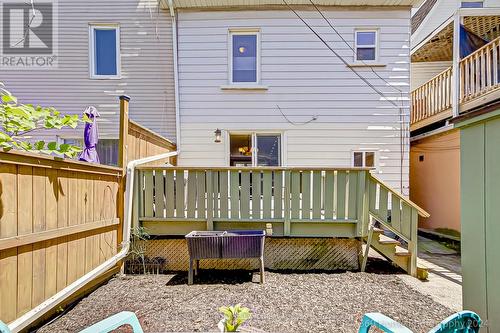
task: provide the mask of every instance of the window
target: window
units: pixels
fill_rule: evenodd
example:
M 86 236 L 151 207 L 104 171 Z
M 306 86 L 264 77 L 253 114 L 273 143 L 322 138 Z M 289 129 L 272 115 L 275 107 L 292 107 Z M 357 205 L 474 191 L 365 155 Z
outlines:
M 119 26 L 115 26 L 95 25 L 90 27 L 90 45 L 89 49 L 90 63 L 90 74 L 91 78 L 120 78 L 120 39 Z
M 357 152 L 353 152 L 353 166 L 356 167 L 375 167 L 375 152 L 371 151 L 355 151 Z
M 378 44 L 377 35 L 377 30 L 357 30 L 355 33 L 355 39 L 356 61 L 376 61 L 378 57 L 377 50 L 377 42 Z
M 230 134 L 230 146 L 229 150 L 230 156 L 230 166 L 281 166 L 281 134 L 252 133 L 250 134 Z
M 482 8 L 483 6 L 483 1 L 462 1 L 461 3 L 461 7 L 464 8 Z
M 99 157 L 100 163 L 105 165 L 116 166 L 118 165 L 118 151 L 119 139 L 99 139 L 96 149 Z M 79 139 L 71 139 L 62 139 L 63 143 L 70 144 L 75 146 L 84 147 L 83 139 L 77 138 Z
M 258 48 L 259 40 L 259 36 L 258 31 L 230 31 L 231 56 L 230 69 L 231 83 L 259 83 L 259 46 Z

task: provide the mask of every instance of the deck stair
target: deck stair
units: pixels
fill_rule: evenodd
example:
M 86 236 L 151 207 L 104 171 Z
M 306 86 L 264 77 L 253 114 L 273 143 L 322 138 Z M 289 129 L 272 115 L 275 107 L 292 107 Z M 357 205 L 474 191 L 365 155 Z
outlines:
M 373 232 L 371 244 L 371 248 L 393 263 L 407 272 L 409 272 L 411 264 L 411 254 L 403 245 L 400 241 L 390 237 L 388 235 L 384 234 L 384 230 L 379 228 L 373 228 Z M 417 261 L 417 277 L 423 279 L 427 279 L 427 268 Z

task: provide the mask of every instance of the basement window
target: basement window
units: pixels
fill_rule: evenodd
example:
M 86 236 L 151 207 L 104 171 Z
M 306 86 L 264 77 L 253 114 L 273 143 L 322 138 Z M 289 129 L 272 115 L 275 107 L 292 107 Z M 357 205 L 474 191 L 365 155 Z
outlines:
M 353 160 L 352 165 L 355 167 L 375 167 L 375 152 L 371 151 L 354 151 L 353 154 Z
M 356 50 L 355 59 L 357 61 L 363 61 L 373 62 L 377 61 L 378 57 L 377 45 L 378 43 L 378 30 L 355 30 L 355 52 Z

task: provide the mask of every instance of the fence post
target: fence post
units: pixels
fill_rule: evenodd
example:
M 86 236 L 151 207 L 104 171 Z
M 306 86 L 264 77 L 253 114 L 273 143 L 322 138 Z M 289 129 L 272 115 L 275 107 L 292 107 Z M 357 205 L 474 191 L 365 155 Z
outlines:
M 284 173 L 285 181 L 284 183 L 285 187 L 284 194 L 285 192 L 284 203 L 284 236 L 290 236 L 291 232 L 290 213 L 290 185 L 291 187 L 290 180 L 291 174 L 290 170 L 286 170 Z
M 120 102 L 120 117 L 119 140 L 118 166 L 126 170 L 128 159 L 127 153 L 128 149 L 127 136 L 128 138 L 129 113 L 129 105 L 130 97 L 125 95 L 119 96 Z

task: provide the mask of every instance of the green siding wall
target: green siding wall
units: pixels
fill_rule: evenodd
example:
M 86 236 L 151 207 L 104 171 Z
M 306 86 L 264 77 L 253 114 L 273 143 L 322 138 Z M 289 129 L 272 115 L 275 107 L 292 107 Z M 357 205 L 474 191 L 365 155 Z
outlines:
M 491 118 L 462 128 L 461 133 L 461 204 L 462 247 L 463 291 L 463 308 L 478 312 L 486 323 L 488 333 L 500 332 L 500 242 L 498 238 L 500 234 L 500 118 Z

